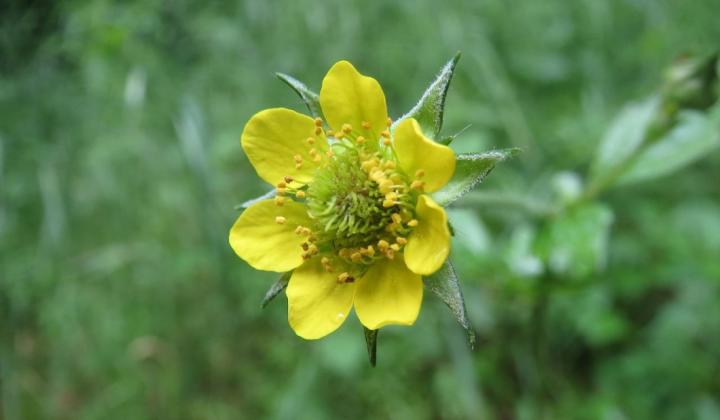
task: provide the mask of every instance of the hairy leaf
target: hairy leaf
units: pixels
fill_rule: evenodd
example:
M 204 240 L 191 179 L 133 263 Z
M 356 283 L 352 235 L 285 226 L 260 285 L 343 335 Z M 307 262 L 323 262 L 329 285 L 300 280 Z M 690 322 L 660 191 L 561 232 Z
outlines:
M 441 70 L 439 74 L 426 90 L 416 105 L 406 114 L 401 117 L 393 124 L 393 128 L 401 121 L 407 118 L 415 118 L 418 122 L 424 134 L 432 139 L 437 139 L 442 126 L 446 95 L 457 63 L 462 55 L 458 52 Z
M 279 72 L 275 75 L 288 85 L 298 94 L 305 104 L 313 117 L 323 117 L 322 110 L 319 101 L 319 95 L 311 90 L 303 83 L 291 76 Z
M 460 198 L 481 183 L 484 179 L 498 163 L 503 161 L 516 155 L 520 150 L 516 148 L 512 148 L 478 153 L 458 154 L 455 173 L 450 181 L 440 190 L 432 194 L 433 199 L 439 204 L 443 206 L 447 206 Z
M 451 310 L 456 319 L 466 332 L 469 345 L 474 348 L 476 339 L 475 334 L 468 317 L 464 300 L 457 275 L 451 262 L 448 259 L 443 266 L 438 271 L 431 275 L 423 278 L 425 285 L 429 290 L 440 298 Z

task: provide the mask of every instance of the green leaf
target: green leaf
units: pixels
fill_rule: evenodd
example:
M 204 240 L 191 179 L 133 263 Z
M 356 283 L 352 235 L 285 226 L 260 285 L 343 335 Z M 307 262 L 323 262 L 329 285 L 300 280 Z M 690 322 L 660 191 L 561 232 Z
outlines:
M 366 342 L 369 360 L 371 366 L 375 367 L 377 359 L 377 337 L 379 330 L 371 330 L 363 326 L 364 330 L 364 334 Z
M 519 153 L 520 149 L 516 148 L 496 150 L 482 153 L 469 153 L 457 155 L 457 159 L 455 172 L 451 180 L 440 190 L 432 194 L 433 199 L 442 206 L 448 205 L 457 200 L 477 186 L 492 170 L 496 164 L 514 156 Z
M 555 219 L 551 220 L 545 225 L 538 241 L 538 252 L 545 261 L 548 268 L 555 274 L 578 278 L 586 276 L 604 267 L 606 259 L 610 227 L 613 220 L 613 213 L 607 206 L 597 203 L 590 203 L 585 205 L 572 208 L 561 214 Z
M 458 52 L 441 70 L 439 74 L 436 78 L 429 86 L 421 97 L 418 103 L 406 114 L 399 118 L 393 123 L 393 128 L 401 121 L 408 118 L 415 118 L 418 122 L 424 134 L 431 139 L 437 139 L 442 126 L 446 95 L 457 63 L 462 55 Z
M 280 278 L 274 283 L 266 293 L 263 299 L 262 304 L 262 308 L 264 308 L 278 295 L 287 287 L 292 272 L 287 272 L 282 274 Z
M 642 145 L 646 139 L 648 130 L 659 106 L 659 99 L 654 97 L 643 102 L 631 104 L 625 107 L 610 125 L 599 145 L 591 170 L 594 179 L 610 179 L 617 175 L 624 167 L 627 162 Z
M 275 197 L 276 193 L 276 189 L 273 189 L 260 196 L 246 201 L 236 206 L 235 207 L 236 210 L 245 209 L 260 201 L 268 199 Z
M 277 77 L 288 85 L 298 94 L 305 104 L 313 117 L 323 117 L 322 110 L 319 101 L 319 95 L 311 90 L 303 83 L 291 76 L 279 72 L 275 73 Z
M 451 310 L 456 319 L 466 332 L 469 345 L 474 349 L 476 338 L 468 317 L 464 300 L 457 275 L 453 266 L 448 259 L 443 266 L 436 272 L 428 277 L 424 277 L 425 286 L 442 300 Z
M 618 184 L 629 184 L 655 178 L 672 173 L 686 166 L 708 154 L 712 150 L 720 146 L 720 106 L 716 106 L 709 114 L 696 111 L 687 111 L 680 114 L 678 124 L 663 137 L 649 146 L 639 155 L 630 168 L 619 180 Z

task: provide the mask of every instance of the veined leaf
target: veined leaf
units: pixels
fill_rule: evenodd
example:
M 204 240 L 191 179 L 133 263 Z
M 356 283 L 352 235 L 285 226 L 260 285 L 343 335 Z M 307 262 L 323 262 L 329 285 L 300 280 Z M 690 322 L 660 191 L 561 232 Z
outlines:
M 692 163 L 720 145 L 720 106 L 716 106 L 708 114 L 696 111 L 681 112 L 678 124 L 663 137 L 642 151 L 630 168 L 619 180 L 618 184 L 629 184 L 658 177 L 672 173 Z
M 453 266 L 448 259 L 443 266 L 436 272 L 428 277 L 424 277 L 425 286 L 442 300 L 451 310 L 456 319 L 466 332 L 469 345 L 474 348 L 476 338 L 467 314 L 464 298 L 462 293 L 457 275 Z
M 253 199 L 248 200 L 236 206 L 235 207 L 236 210 L 245 209 L 260 201 L 268 199 L 275 197 L 276 193 L 276 189 L 273 189 L 260 196 Z
M 621 171 L 623 167 L 627 162 L 646 140 L 648 129 L 657 110 L 660 102 L 656 96 L 643 102 L 629 105 L 623 109 L 611 124 L 600 143 L 591 171 L 595 180 L 613 178 L 617 171 Z
M 363 326 L 364 330 L 364 334 L 366 342 L 369 360 L 371 366 L 375 367 L 377 359 L 377 337 L 379 330 L 371 330 Z
M 521 150 L 516 148 L 512 148 L 478 153 L 469 153 L 457 155 L 456 167 L 455 173 L 450 181 L 440 190 L 432 194 L 433 199 L 440 205 L 445 206 L 452 203 L 457 200 L 477 186 L 490 172 L 494 168 L 496 164 L 514 156 Z
M 263 299 L 262 304 L 263 309 L 279 294 L 287 287 L 292 272 L 288 272 L 282 274 L 280 278 L 274 283 L 266 293 Z
M 311 90 L 303 83 L 291 76 L 279 72 L 275 73 L 277 77 L 288 85 L 298 94 L 305 104 L 313 117 L 318 117 L 322 118 L 323 116 L 319 101 L 319 95 Z
M 418 102 L 408 113 L 397 119 L 394 123 L 392 129 L 401 121 L 407 118 L 415 118 L 418 122 L 424 134 L 432 139 L 437 139 L 442 126 L 446 95 L 457 63 L 462 55 L 458 52 L 441 70 L 439 74 L 426 90 Z

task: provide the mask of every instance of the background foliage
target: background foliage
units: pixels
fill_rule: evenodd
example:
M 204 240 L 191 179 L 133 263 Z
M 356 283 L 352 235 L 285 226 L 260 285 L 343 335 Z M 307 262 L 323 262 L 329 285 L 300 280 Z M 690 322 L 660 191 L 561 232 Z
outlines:
M 8 0 L 0 6 L 0 415 L 8 419 L 275 418 L 279 419 L 384 418 L 603 418 L 720 418 L 720 158 L 713 143 L 700 147 L 702 158 L 671 173 L 623 183 L 615 179 L 595 189 L 603 164 L 596 151 L 612 124 L 638 124 L 638 114 L 616 120 L 629 101 L 642 101 L 663 90 L 663 73 L 681 53 L 712 53 L 720 36 L 716 0 L 686 2 L 649 0 L 505 2 L 499 0 L 384 2 L 247 1 L 233 2 L 109 0 L 56 2 Z M 452 145 L 459 152 L 521 146 L 523 154 L 497 168 L 482 186 L 450 212 L 457 231 L 453 251 L 479 344 L 471 353 L 450 313 L 428 292 L 420 318 L 413 328 L 384 328 L 380 335 L 378 367 L 369 369 L 361 326 L 354 319 L 323 342 L 303 342 L 287 327 L 284 297 L 262 310 L 259 303 L 275 276 L 254 271 L 233 255 L 225 239 L 238 203 L 265 191 L 238 145 L 243 125 L 254 112 L 274 105 L 304 109 L 292 91 L 272 76 L 274 71 L 288 72 L 316 89 L 330 64 L 345 57 L 382 83 L 394 118 L 408 110 L 437 71 L 458 49 L 464 52 L 449 93 L 444 135 L 472 124 Z M 661 166 L 677 158 L 672 154 L 656 159 Z

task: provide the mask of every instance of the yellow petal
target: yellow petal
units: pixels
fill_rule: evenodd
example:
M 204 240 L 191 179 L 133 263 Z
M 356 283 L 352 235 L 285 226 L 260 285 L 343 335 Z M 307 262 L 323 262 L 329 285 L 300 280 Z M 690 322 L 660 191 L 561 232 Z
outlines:
M 393 136 L 395 148 L 400 166 L 410 178 L 419 170 L 423 170 L 425 174 L 421 180 L 425 182 L 424 191 L 429 192 L 437 191 L 448 182 L 454 173 L 456 161 L 454 152 L 447 146 L 435 142 L 423 135 L 420 126 L 414 118 L 409 118 L 400 122 L 395 129 Z
M 360 134 L 369 139 L 378 139 L 382 131 L 387 129 L 387 108 L 384 94 L 380 85 L 375 79 L 362 75 L 348 61 L 340 61 L 333 65 L 324 78 L 320 93 L 320 102 L 323 113 L 330 127 L 335 131 L 341 131 L 343 124 L 350 124 L 356 133 Z M 361 127 L 363 122 L 370 123 L 370 129 L 366 130 Z
M 400 255 L 396 255 L 395 260 L 385 260 L 375 263 L 357 283 L 357 288 L 355 298 L 355 310 L 362 324 L 369 329 L 377 329 L 389 324 L 412 325 L 418 316 L 422 301 L 423 285 L 420 275 L 413 273 L 407 268 Z
M 294 271 L 289 282 L 286 292 L 288 299 L 288 319 L 289 323 L 297 335 L 306 339 L 317 339 L 325 336 L 336 330 L 346 319 L 352 307 L 355 288 L 355 283 L 346 283 L 338 284 L 336 279 L 339 272 L 329 273 L 324 270 L 318 257 L 314 257 Z
M 406 263 L 409 269 L 418 274 L 425 275 L 430 275 L 440 268 L 448 256 L 450 249 L 450 233 L 447 222 L 447 215 L 443 208 L 436 203 L 428 195 L 421 195 L 416 206 L 416 217 L 419 222 L 410 235 L 404 251 Z
M 229 242 L 236 254 L 256 269 L 279 272 L 286 272 L 298 266 L 303 262 L 301 245 L 306 237 L 297 235 L 294 231 L 298 225 L 309 226 L 310 220 L 303 204 L 287 200 L 283 206 L 277 206 L 274 200 L 264 200 L 254 204 L 243 212 L 230 229 Z M 284 223 L 279 224 L 277 220 L 278 216 L 284 218 Z
M 307 116 L 285 108 L 275 108 L 262 111 L 254 115 L 247 123 L 241 137 L 241 143 L 244 150 L 259 177 L 271 184 L 275 185 L 282 180 L 284 176 L 291 176 L 299 182 L 306 183 L 310 181 L 317 164 L 309 154 L 311 148 L 323 151 L 327 148 L 327 142 L 322 132 L 319 136 L 315 134 L 316 127 L 313 119 Z M 296 167 L 296 155 L 302 159 L 300 167 Z M 306 140 L 310 137 L 315 138 L 315 143 L 311 146 Z

